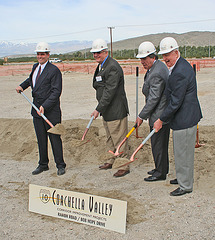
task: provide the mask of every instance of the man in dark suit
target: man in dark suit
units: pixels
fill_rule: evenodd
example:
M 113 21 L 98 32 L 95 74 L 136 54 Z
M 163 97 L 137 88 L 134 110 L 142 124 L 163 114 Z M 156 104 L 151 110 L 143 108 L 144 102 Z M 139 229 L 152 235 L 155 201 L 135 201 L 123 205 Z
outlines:
M 107 137 L 107 144 L 108 148 L 114 152 L 119 144 L 125 137 L 128 131 L 128 123 L 127 116 L 129 111 L 128 106 L 126 95 L 124 87 L 124 76 L 123 71 L 118 62 L 116 61 L 108 55 L 107 44 L 103 39 L 97 39 L 93 42 L 91 52 L 93 53 L 95 60 L 99 63 L 95 71 L 93 79 L 93 86 L 96 91 L 96 96 L 98 103 L 96 108 L 91 115 L 96 119 L 100 114 L 103 118 L 103 122 Z M 116 177 L 120 177 L 124 176 L 129 173 L 129 167 L 127 166 L 118 170 L 114 175 Z M 114 158 L 112 157 L 103 165 L 98 168 L 103 169 L 111 169 L 114 162 Z M 120 150 L 122 150 L 125 157 L 127 154 L 127 141 Z
M 55 162 L 58 169 L 57 174 L 62 176 L 65 172 L 66 165 L 63 158 L 63 154 L 62 141 L 60 135 L 55 134 L 47 133 L 47 131 L 50 127 L 43 119 L 40 115 L 42 112 L 50 121 L 54 125 L 61 122 L 60 96 L 62 91 L 62 75 L 59 69 L 48 61 L 50 54 L 49 55 L 50 49 L 48 44 L 44 42 L 41 42 L 37 44 L 36 50 L 38 63 L 34 64 L 32 71 L 29 77 L 15 89 L 18 92 L 23 91 L 31 86 L 32 90 L 33 103 L 37 106 L 40 111 L 38 114 L 33 107 L 31 113 L 33 117 L 33 121 L 38 143 L 39 153 L 39 166 L 31 173 L 34 175 L 41 173 L 41 172 L 49 170 L 48 163 L 49 163 L 48 154 L 48 136 L 51 143 Z
M 144 82 L 142 92 L 145 96 L 145 105 L 142 109 L 137 118 L 136 121 L 138 127 L 142 124 L 143 120 L 149 119 L 150 132 L 152 131 L 154 122 L 159 118 L 166 106 L 166 97 L 164 91 L 169 74 L 168 69 L 164 63 L 158 60 L 155 47 L 151 42 L 146 41 L 140 44 L 137 57 L 141 59 L 141 62 L 143 66 L 147 71 L 144 78 Z M 154 134 L 151 138 L 151 144 L 152 152 L 155 164 L 155 168 L 147 173 L 151 175 L 143 180 L 150 182 L 161 180 L 165 180 L 169 170 L 168 146 L 169 140 L 169 136 L 170 128 L 168 123 L 164 123 L 162 128 L 159 132 Z
M 201 110 L 197 95 L 197 86 L 195 72 L 191 66 L 184 58 L 180 57 L 179 47 L 175 39 L 171 37 L 165 37 L 160 43 L 160 50 L 159 54 L 162 54 L 164 60 L 169 69 L 169 76 L 165 92 L 167 97 L 168 104 L 158 120 L 155 122 L 154 127 L 157 132 L 162 128 L 162 122 L 170 121 L 170 127 L 173 131 L 173 142 L 175 165 L 176 175 L 177 179 L 174 179 L 174 182 L 179 184 L 179 187 L 170 193 L 171 196 L 179 196 L 193 191 L 194 156 L 197 125 L 202 117 Z

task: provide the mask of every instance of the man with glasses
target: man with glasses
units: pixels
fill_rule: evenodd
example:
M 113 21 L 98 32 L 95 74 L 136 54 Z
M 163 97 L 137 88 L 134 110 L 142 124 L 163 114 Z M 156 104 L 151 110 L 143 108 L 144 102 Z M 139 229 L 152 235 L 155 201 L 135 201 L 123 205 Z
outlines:
M 103 118 L 103 124 L 106 131 L 107 141 L 107 146 L 109 150 L 115 151 L 117 147 L 120 143 L 125 137 L 128 131 L 128 121 L 127 116 L 129 112 L 127 100 L 125 91 L 124 86 L 124 76 L 123 71 L 119 63 L 108 55 L 108 50 L 107 43 L 102 39 L 97 39 L 93 42 L 91 51 L 98 65 L 95 71 L 93 79 L 93 86 L 96 91 L 96 97 L 98 102 L 97 106 L 91 115 L 96 119 L 100 114 Z M 120 177 L 124 176 L 129 173 L 129 166 L 124 167 L 119 169 L 114 175 L 114 177 Z M 115 159 L 112 155 L 103 165 L 98 168 L 102 169 L 111 169 Z M 120 148 L 123 152 L 123 157 L 127 156 L 127 142 Z
M 176 175 L 177 179 L 172 180 L 179 184 L 179 187 L 170 193 L 171 196 L 179 196 L 193 192 L 194 164 L 194 159 L 195 145 L 197 126 L 198 123 L 202 117 L 201 107 L 200 106 L 197 95 L 197 85 L 195 73 L 189 62 L 180 56 L 179 46 L 176 40 L 171 37 L 165 37 L 160 43 L 160 50 L 158 54 L 162 55 L 164 61 L 169 69 L 169 77 L 167 81 L 165 93 L 167 98 L 167 105 L 160 117 L 154 124 L 154 127 L 157 133 L 163 126 L 163 122 L 170 121 L 170 127 L 173 131 L 173 146 L 175 165 Z

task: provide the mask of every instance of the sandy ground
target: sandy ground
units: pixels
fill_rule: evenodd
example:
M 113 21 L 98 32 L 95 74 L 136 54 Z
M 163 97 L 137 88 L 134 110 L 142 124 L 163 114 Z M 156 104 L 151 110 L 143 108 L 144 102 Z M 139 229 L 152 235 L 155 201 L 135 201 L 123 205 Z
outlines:
M 144 146 L 137 154 L 138 160 L 131 164 L 131 173 L 122 178 L 117 179 L 112 176 L 116 170 L 99 171 L 98 167 L 103 161 L 105 151 L 105 133 L 100 119 L 93 121 L 86 138 L 89 142 L 80 146 L 80 140 L 90 118 L 90 114 L 96 106 L 95 93 L 92 87 L 92 74 L 82 74 L 67 72 L 63 73 L 63 92 L 61 100 L 63 115 L 63 124 L 67 131 L 63 137 L 64 157 L 67 164 L 66 174 L 62 176 L 57 176 L 52 154 L 50 149 L 50 170 L 34 177 L 31 173 L 37 165 L 38 157 L 37 145 L 30 113 L 30 106 L 24 98 L 15 92 L 15 87 L 26 78 L 27 74 L 0 77 L 1 104 L 0 121 L 0 161 L 1 165 L 0 172 L 0 206 L 1 210 L 0 219 L 0 239 L 100 239 L 131 239 L 160 240 L 172 239 L 177 240 L 186 239 L 215 239 L 215 193 L 214 189 L 215 175 L 214 157 L 215 153 L 214 121 L 215 113 L 214 103 L 215 99 L 215 68 L 202 69 L 197 73 L 199 98 L 204 117 L 200 123 L 200 143 L 205 145 L 195 150 L 195 169 L 194 192 L 178 197 L 172 197 L 168 194 L 178 186 L 169 185 L 169 180 L 175 178 L 174 162 L 172 147 L 172 137 L 170 141 L 170 170 L 167 180 L 150 183 L 144 181 L 148 171 L 153 168 L 153 163 L 149 141 Z M 126 235 L 86 225 L 32 213 L 28 211 L 28 194 L 29 184 L 33 184 L 85 193 L 128 201 Z M 130 109 L 129 122 L 129 129 L 133 126 L 136 116 L 135 76 L 125 76 L 126 88 Z M 142 140 L 133 134 L 129 139 L 130 155 L 138 147 Z M 139 130 L 139 136 L 144 138 L 149 132 L 148 124 L 144 123 Z M 139 107 L 145 103 L 141 93 L 141 87 L 144 75 L 139 76 Z M 30 97 L 30 89 L 25 91 L 26 95 Z

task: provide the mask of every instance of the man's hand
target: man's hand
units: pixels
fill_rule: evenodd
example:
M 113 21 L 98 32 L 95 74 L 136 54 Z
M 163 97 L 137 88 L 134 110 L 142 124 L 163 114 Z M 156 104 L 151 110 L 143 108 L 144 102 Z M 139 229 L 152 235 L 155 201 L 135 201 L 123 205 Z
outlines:
M 40 106 L 39 110 L 41 111 L 37 112 L 40 117 L 42 112 L 43 115 L 44 114 L 44 110 L 43 106 Z
M 94 120 L 99 116 L 99 112 L 96 110 L 95 109 L 91 115 L 91 117 L 94 116 Z
M 23 88 L 20 86 L 19 85 L 16 89 L 17 93 L 20 93 L 20 91 L 23 92 Z
M 157 132 L 162 128 L 162 124 L 163 122 L 159 119 L 155 121 L 154 126 L 155 132 Z
M 144 121 L 140 118 L 138 116 L 136 120 L 137 126 L 138 128 L 142 123 Z

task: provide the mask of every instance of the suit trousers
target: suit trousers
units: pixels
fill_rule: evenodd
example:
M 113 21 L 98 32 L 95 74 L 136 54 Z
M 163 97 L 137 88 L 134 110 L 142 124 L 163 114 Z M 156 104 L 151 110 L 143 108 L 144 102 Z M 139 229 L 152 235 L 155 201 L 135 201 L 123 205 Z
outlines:
M 47 132 L 50 127 L 42 118 L 39 118 L 33 117 L 33 121 L 39 149 L 39 165 L 44 168 L 48 166 L 49 161 L 48 154 L 48 137 L 49 137 L 52 148 L 52 153 L 53 151 L 54 158 L 56 165 L 57 168 L 64 168 L 67 166 L 66 165 L 63 158 L 63 150 L 61 137 L 60 135 L 52 134 Z
M 194 160 L 195 144 L 196 137 L 197 125 L 193 126 L 193 127 L 181 130 L 174 130 L 173 133 L 173 144 L 175 163 L 176 176 L 181 189 L 188 191 L 192 191 L 193 189 L 194 164 Z
M 155 166 L 155 172 L 153 175 L 153 176 L 158 177 L 166 177 L 169 171 L 169 159 L 168 152 L 169 140 L 170 128 L 169 124 L 164 124 L 166 125 L 163 125 L 159 132 L 155 133 L 151 138 L 151 144 L 152 152 L 154 160 Z M 150 126 L 150 131 L 154 130 L 152 129 L 154 128 Z
M 116 151 L 116 149 L 123 139 L 124 139 L 128 132 L 128 121 L 127 117 L 124 118 L 119 120 L 109 121 L 104 121 L 104 119 L 103 118 L 103 123 L 106 133 L 107 138 L 106 143 L 108 150 L 110 150 L 114 152 Z M 122 146 L 120 149 L 121 153 L 122 152 L 124 153 L 119 157 L 126 157 L 128 153 L 128 145 L 127 140 Z M 114 163 L 114 162 L 114 158 L 107 161 L 112 164 Z M 120 168 L 126 170 L 130 167 L 127 166 L 123 168 Z

